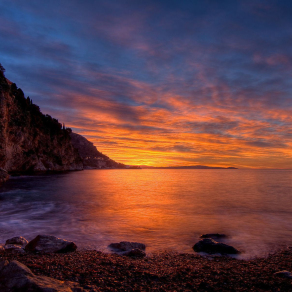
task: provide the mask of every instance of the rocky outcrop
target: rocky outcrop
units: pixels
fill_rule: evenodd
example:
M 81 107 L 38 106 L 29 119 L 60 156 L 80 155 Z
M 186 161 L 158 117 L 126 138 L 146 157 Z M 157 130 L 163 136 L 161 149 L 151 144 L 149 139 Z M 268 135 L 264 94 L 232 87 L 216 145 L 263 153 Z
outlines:
M 79 154 L 83 161 L 84 167 L 89 169 L 92 168 L 99 168 L 97 169 L 106 168 L 127 168 L 124 164 L 116 162 L 100 152 L 97 149 L 93 144 L 93 143 L 89 141 L 84 137 L 80 135 L 75 133 L 70 133 L 71 137 L 73 146 L 77 149 L 78 149 Z
M 147 256 L 146 255 L 145 251 L 146 247 L 144 244 L 135 242 L 128 242 L 122 241 L 124 242 L 116 243 L 111 243 L 108 247 L 112 250 L 122 255 L 139 258 Z
M 18 237 L 14 237 L 6 240 L 6 244 L 13 244 L 17 245 L 24 246 L 28 243 L 28 239 L 27 241 L 24 237 L 20 236 Z
M 215 253 L 224 254 L 239 254 L 240 252 L 235 248 L 229 245 L 222 243 L 217 242 L 214 240 L 210 238 L 205 238 L 196 243 L 193 247 L 193 250 L 197 252 L 203 252 L 211 254 L 217 254 Z
M 286 270 L 284 270 L 274 273 L 275 276 L 282 278 L 292 279 L 292 273 Z
M 9 174 L 4 169 L 0 168 L 0 185 L 9 179 Z
M 78 170 L 83 169 L 83 164 L 77 150 L 73 147 L 70 136 L 71 130 L 65 128 L 55 119 L 48 115 L 42 114 L 38 106 L 32 103 L 29 97 L 25 98 L 23 91 L 5 78 L 4 73 L 0 71 L 0 167 L 8 172 L 20 172 L 55 171 Z M 4 180 L 0 172 L 0 182 Z
M 130 242 L 122 241 L 124 242 L 116 243 L 111 243 L 108 247 L 111 249 L 119 251 L 128 251 L 136 248 L 141 250 L 145 250 L 146 248 L 146 246 L 144 244 L 135 242 Z
M 14 244 L 5 244 L 4 248 L 6 252 L 14 253 L 15 254 L 20 254 L 18 253 L 24 254 L 25 252 L 24 248 L 22 246 Z
M 9 262 L 8 260 L 0 262 L 0 291 L 3 292 L 37 291 L 40 292 L 79 292 L 88 291 L 79 286 L 77 283 L 67 281 L 67 282 L 62 281 L 48 277 L 44 276 L 36 276 L 28 267 L 17 261 L 13 261 Z
M 38 235 L 36 238 L 31 241 L 25 246 L 25 250 L 28 251 L 34 252 L 49 253 L 62 253 L 75 251 L 77 248 L 76 243 L 72 242 L 58 238 L 54 236 L 44 235 Z
M 134 249 L 133 249 L 129 251 L 127 251 L 124 253 L 122 254 L 125 256 L 137 258 L 141 258 L 146 256 L 146 254 L 143 250 L 136 248 Z
M 20 236 L 21 237 L 14 237 L 7 240 L 4 246 L 4 250 L 7 252 L 16 253 L 25 253 L 25 251 L 24 247 L 27 245 L 28 241 L 24 238 Z

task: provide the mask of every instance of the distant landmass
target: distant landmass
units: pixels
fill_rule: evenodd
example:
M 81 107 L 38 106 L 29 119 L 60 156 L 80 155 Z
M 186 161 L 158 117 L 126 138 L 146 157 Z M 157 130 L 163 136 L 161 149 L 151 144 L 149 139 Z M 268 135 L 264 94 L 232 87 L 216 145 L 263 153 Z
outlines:
M 73 133 L 71 129 L 64 126 L 56 119 L 48 115 L 43 114 L 38 106 L 34 104 L 30 98 L 25 96 L 23 91 L 5 77 L 4 70 L 0 63 L 0 182 L 6 181 L 9 173 L 29 173 L 53 171 L 81 170 L 85 168 L 126 168 L 126 166 L 111 159 L 97 150 L 95 146 L 85 138 L 80 135 Z
M 190 166 L 154 167 L 142 165 L 140 166 L 131 165 L 131 166 L 116 162 L 97 150 L 93 143 L 60 123 L 54 118 L 41 112 L 39 107 L 33 103 L 29 97 L 25 97 L 23 91 L 5 77 L 4 70 L 0 63 L 0 183 L 6 181 L 9 177 L 8 173 L 31 173 L 53 171 L 60 171 L 109 168 L 138 169 L 145 169 L 149 168 L 160 169 L 237 169 L 233 167 L 214 167 L 198 165 Z
M 189 166 L 179 166 L 161 167 L 157 167 L 142 165 L 140 165 L 140 168 L 145 169 L 238 169 L 234 167 L 215 167 L 199 165 Z
M 99 168 L 97 169 L 106 168 L 128 168 L 124 164 L 116 162 L 100 152 L 97 149 L 93 144 L 93 143 L 89 141 L 84 137 L 78 134 L 72 132 L 70 135 L 71 137 L 72 145 L 78 150 L 79 154 L 82 159 L 84 168 L 87 169 L 92 169 Z

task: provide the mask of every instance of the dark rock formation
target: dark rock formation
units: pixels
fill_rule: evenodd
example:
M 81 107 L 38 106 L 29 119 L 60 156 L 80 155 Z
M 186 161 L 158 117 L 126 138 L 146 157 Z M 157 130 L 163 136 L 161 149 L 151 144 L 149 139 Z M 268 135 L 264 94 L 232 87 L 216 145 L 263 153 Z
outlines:
M 21 237 L 13 237 L 13 238 L 6 240 L 6 242 L 4 246 L 4 248 L 6 252 L 17 253 L 25 253 L 25 251 L 24 247 L 28 242 L 25 238 Z
M 132 257 L 139 258 L 145 257 L 146 255 L 145 251 L 146 247 L 144 244 L 135 242 L 122 242 L 118 243 L 111 243 L 108 247 L 112 250 L 119 254 L 126 256 Z
M 7 292 L 33 291 L 44 292 L 82 292 L 87 290 L 79 287 L 77 283 L 69 282 L 70 281 L 65 282 L 44 276 L 37 276 L 27 267 L 21 263 L 17 261 L 13 261 L 9 262 L 8 260 L 0 262 L 0 292 Z
M 122 241 L 124 242 L 116 243 L 111 243 L 108 247 L 111 249 L 122 252 L 123 251 L 129 251 L 136 248 L 141 250 L 145 250 L 146 248 L 146 246 L 144 244 L 135 242 L 128 242 Z
M 98 151 L 94 145 L 85 138 L 78 134 L 72 133 L 72 130 L 63 126 L 55 119 L 48 115 L 42 114 L 38 106 L 32 103 L 32 101 L 29 97 L 25 97 L 23 91 L 14 84 L 4 77 L 4 68 L 0 65 L 0 169 L 0 184 L 6 181 L 9 177 L 8 173 L 30 173 L 52 171 L 82 170 L 84 168 L 127 168 L 124 164 L 118 163 L 114 161 L 107 156 Z
M 75 133 L 70 133 L 71 137 L 73 146 L 78 149 L 79 154 L 83 161 L 84 167 L 85 168 L 119 168 L 127 168 L 124 164 L 116 162 L 100 152 L 97 149 L 93 144 L 93 143 L 89 141 L 84 137 L 80 135 Z
M 9 172 L 19 172 L 52 171 L 79 170 L 83 169 L 83 164 L 78 152 L 73 146 L 71 142 L 70 129 L 64 129 L 58 121 L 50 116 L 42 114 L 38 106 L 32 103 L 29 97 L 25 98 L 23 91 L 5 78 L 3 71 L 0 74 L 0 167 Z M 0 182 L 2 180 L 0 175 Z
M 196 243 L 193 247 L 193 250 L 197 252 L 203 252 L 211 254 L 219 253 L 222 254 L 238 254 L 240 253 L 238 250 L 231 246 L 223 243 L 219 243 L 214 240 L 210 238 L 205 238 Z
M 9 178 L 9 174 L 4 169 L 0 168 L 0 185 L 4 182 L 8 180 Z M 1 148 L 1 144 L 0 146 Z
M 38 235 L 36 238 L 31 241 L 25 246 L 25 250 L 28 251 L 34 252 L 49 253 L 62 253 L 75 251 L 77 248 L 76 243 L 72 242 L 58 238 L 54 236 L 44 235 Z
M 136 248 L 129 251 L 125 251 L 127 252 L 123 253 L 124 256 L 127 256 L 137 258 L 141 258 L 146 256 L 146 254 L 143 250 Z
M 204 234 L 199 237 L 202 238 L 206 238 L 219 239 L 223 239 L 228 237 L 228 236 L 224 234 L 215 233 L 211 233 L 209 234 Z
M 6 240 L 6 244 L 13 244 L 17 245 L 24 246 L 29 242 L 26 239 L 20 236 L 21 237 L 14 237 L 10 239 Z
M 19 245 L 13 244 L 5 244 L 4 248 L 6 252 L 9 252 L 17 254 L 18 253 L 23 253 L 21 254 L 25 253 L 25 251 L 23 247 Z
M 281 271 L 274 273 L 274 275 L 281 278 L 285 278 L 292 279 L 292 273 L 286 270 L 282 270 L 284 271 Z

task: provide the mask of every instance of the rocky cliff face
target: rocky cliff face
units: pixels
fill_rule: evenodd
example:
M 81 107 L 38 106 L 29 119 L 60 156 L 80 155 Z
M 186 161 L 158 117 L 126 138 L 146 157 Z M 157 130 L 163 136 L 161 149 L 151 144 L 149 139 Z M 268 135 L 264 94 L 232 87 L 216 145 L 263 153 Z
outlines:
M 74 148 L 71 142 L 70 129 L 63 129 L 61 124 L 55 119 L 48 115 L 42 114 L 38 106 L 32 103 L 30 99 L 25 97 L 21 89 L 6 79 L 3 73 L 0 70 L 0 168 L 10 172 L 22 172 L 53 171 L 79 170 L 83 169 L 83 164 L 77 149 Z
M 78 149 L 80 155 L 83 161 L 84 167 L 85 168 L 126 168 L 125 164 L 115 162 L 115 161 L 111 159 L 107 156 L 98 151 L 96 147 L 89 141 L 84 137 L 80 135 L 75 133 L 71 133 L 71 137 L 73 146 Z

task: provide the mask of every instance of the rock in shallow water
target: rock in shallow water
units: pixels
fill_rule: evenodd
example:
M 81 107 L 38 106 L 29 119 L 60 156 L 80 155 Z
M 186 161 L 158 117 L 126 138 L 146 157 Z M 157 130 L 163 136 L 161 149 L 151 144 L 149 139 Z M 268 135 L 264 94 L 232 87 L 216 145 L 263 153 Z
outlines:
M 240 252 L 235 248 L 229 245 L 221 243 L 219 243 L 214 240 L 210 238 L 205 238 L 196 243 L 193 247 L 193 250 L 197 252 L 205 252 L 211 254 L 219 253 L 222 254 L 239 254 Z
M 282 270 L 284 271 L 280 271 L 273 274 L 276 276 L 282 278 L 287 278 L 292 279 L 292 273 L 286 270 Z
M 111 243 L 108 247 L 111 249 L 121 252 L 125 251 L 129 251 L 133 249 L 137 249 L 144 250 L 146 249 L 146 246 L 144 244 L 135 242 L 130 242 L 122 241 L 124 242 L 116 243 Z
M 27 244 L 29 242 L 26 239 L 20 236 L 21 237 L 14 237 L 10 239 L 6 240 L 6 244 L 11 244 L 23 246 Z
M 54 236 L 42 235 L 38 235 L 36 238 L 31 241 L 25 246 L 25 250 L 28 251 L 36 252 L 49 253 L 62 253 L 75 251 L 77 248 L 76 243 L 72 242 L 58 238 Z
M 24 291 L 28 291 L 49 292 L 71 292 L 75 291 L 81 292 L 86 291 L 82 288 L 77 286 L 78 284 L 71 282 L 65 282 L 44 276 L 38 276 L 34 275 L 30 269 L 21 263 L 17 261 L 13 261 L 9 262 L 8 260 L 0 262 L 0 292 Z

